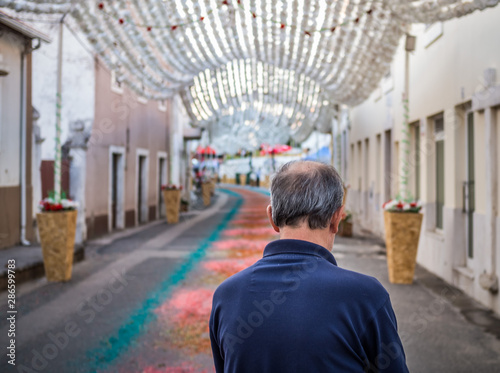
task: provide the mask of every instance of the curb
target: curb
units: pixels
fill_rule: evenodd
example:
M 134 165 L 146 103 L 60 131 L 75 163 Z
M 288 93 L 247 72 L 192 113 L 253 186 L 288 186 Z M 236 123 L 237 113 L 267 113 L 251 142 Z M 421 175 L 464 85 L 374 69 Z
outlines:
M 39 260 L 35 260 L 29 263 L 22 267 L 16 267 L 15 272 L 15 280 L 17 285 L 33 280 L 40 278 L 45 276 L 45 272 L 41 250 L 41 246 L 36 248 L 30 248 L 30 250 L 40 250 L 40 256 Z M 83 261 L 85 258 L 85 245 L 75 245 L 73 261 L 74 264 Z M 8 284 L 8 273 L 6 268 L 1 268 L 0 279 L 0 291 L 7 290 Z M 12 255 L 12 259 L 16 259 L 16 254 Z

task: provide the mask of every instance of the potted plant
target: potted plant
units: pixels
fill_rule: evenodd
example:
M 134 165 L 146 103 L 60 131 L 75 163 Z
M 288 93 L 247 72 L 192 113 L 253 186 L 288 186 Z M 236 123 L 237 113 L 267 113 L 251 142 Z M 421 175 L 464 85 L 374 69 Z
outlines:
M 172 224 L 178 223 L 179 219 L 179 215 L 181 200 L 181 192 L 183 188 L 182 185 L 178 186 L 173 184 L 167 184 L 162 186 L 162 192 L 164 197 L 166 213 L 167 223 Z
M 352 231 L 353 225 L 352 221 L 353 219 L 352 214 L 348 209 L 345 213 L 345 215 L 341 221 L 338 228 L 338 232 L 339 236 L 346 237 L 352 237 Z
M 210 180 L 210 186 L 211 196 L 213 196 L 215 195 L 215 191 L 216 185 L 218 181 L 218 177 L 217 175 L 213 175 L 213 176 Z
M 211 198 L 215 185 L 212 184 L 212 182 L 211 178 L 205 175 L 202 179 L 202 190 L 203 202 L 204 206 L 209 206 L 210 204 Z
M 74 250 L 74 246 L 77 215 L 77 203 L 71 200 L 66 198 L 65 193 L 61 193 L 61 199 L 57 200 L 54 195 L 54 192 L 50 192 L 49 197 L 41 201 L 39 205 L 40 212 L 37 215 L 37 223 L 42 249 L 43 258 L 46 277 L 48 281 L 67 281 L 71 279 Z
M 411 284 L 413 280 L 419 239 L 423 215 L 420 212 L 422 206 L 420 202 L 414 201 L 391 200 L 383 204 L 388 267 L 389 279 L 390 283 L 405 284 Z

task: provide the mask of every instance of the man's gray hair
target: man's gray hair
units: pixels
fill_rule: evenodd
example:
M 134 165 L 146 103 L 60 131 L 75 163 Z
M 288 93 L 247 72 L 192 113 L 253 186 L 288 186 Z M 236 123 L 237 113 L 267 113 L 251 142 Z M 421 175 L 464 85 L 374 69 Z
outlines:
M 335 168 L 324 163 L 312 161 L 292 161 L 283 165 L 274 176 L 271 182 L 271 195 L 272 217 L 274 224 L 279 227 L 287 226 L 298 227 L 303 221 L 307 220 L 310 229 L 322 229 L 328 226 L 335 212 L 342 206 L 344 190 L 342 180 Z

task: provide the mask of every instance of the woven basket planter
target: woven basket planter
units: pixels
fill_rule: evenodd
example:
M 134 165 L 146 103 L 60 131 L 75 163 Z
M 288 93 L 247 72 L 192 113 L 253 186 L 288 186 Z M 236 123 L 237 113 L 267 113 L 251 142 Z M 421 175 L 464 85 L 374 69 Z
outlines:
M 263 179 L 262 177 L 260 180 L 260 187 L 265 188 L 269 188 L 270 186 L 270 179 L 269 175 L 265 175 Z
M 41 242 L 44 266 L 47 280 L 55 282 L 67 281 L 71 279 L 74 249 L 77 215 L 77 210 L 69 211 L 43 212 L 37 214 L 37 223 Z
M 181 190 L 163 190 L 163 195 L 165 203 L 165 207 L 166 213 L 167 223 L 174 224 L 179 222 L 179 216 L 181 200 Z
M 397 284 L 411 284 L 413 280 L 416 262 L 416 258 L 423 215 L 419 213 L 395 212 L 384 211 L 384 217 L 386 241 L 389 282 Z
M 214 196 L 215 195 L 215 191 L 217 180 L 218 179 L 214 178 L 209 182 L 210 186 L 211 196 Z
M 339 228 L 338 231 L 339 236 L 346 237 L 352 237 L 352 232 L 353 226 L 352 222 L 349 222 L 341 221 L 338 228 Z
M 202 183 L 202 193 L 204 206 L 209 206 L 210 204 L 212 192 L 212 183 L 210 182 L 206 182 L 208 183 Z

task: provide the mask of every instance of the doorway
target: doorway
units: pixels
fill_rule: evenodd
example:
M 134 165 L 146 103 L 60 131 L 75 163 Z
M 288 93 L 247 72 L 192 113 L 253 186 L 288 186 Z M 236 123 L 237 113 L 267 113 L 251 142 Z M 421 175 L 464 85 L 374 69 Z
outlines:
M 158 195 L 158 214 L 157 216 L 161 218 L 165 217 L 165 205 L 162 190 L 162 185 L 167 184 L 166 155 L 158 155 L 158 178 L 157 176 L 158 183 L 157 187 Z
M 464 203 L 464 209 L 466 221 L 466 242 L 467 258 L 472 259 L 474 255 L 473 237 L 474 231 L 473 231 L 475 204 L 474 174 L 475 172 L 474 149 L 474 112 L 468 112 L 466 119 L 466 180 L 463 185 Z
M 391 130 L 386 130 L 384 134 L 384 201 L 387 201 L 391 199 L 391 192 L 392 170 L 392 137 Z
M 121 155 L 114 153 L 112 156 L 112 188 L 111 186 L 112 191 L 111 200 L 112 198 L 111 205 L 111 218 L 112 222 L 111 226 L 113 230 L 117 228 L 118 201 L 118 169 L 119 159 Z
M 109 194 L 108 217 L 108 224 L 109 230 L 122 229 L 124 228 L 124 197 L 125 161 L 124 156 L 125 152 L 124 148 L 111 146 L 109 156 Z
M 436 204 L 436 229 L 442 230 L 444 225 L 444 213 L 445 191 L 445 158 L 445 147 L 444 140 L 445 142 L 444 129 L 444 120 L 442 116 L 438 116 L 434 121 L 435 150 L 436 172 L 435 178 L 436 182 L 435 186 Z
M 137 197 L 136 195 L 137 204 L 136 208 L 137 214 L 137 223 L 140 224 L 148 222 L 148 205 L 147 201 L 148 179 L 148 156 L 147 151 L 138 151 L 137 160 Z

